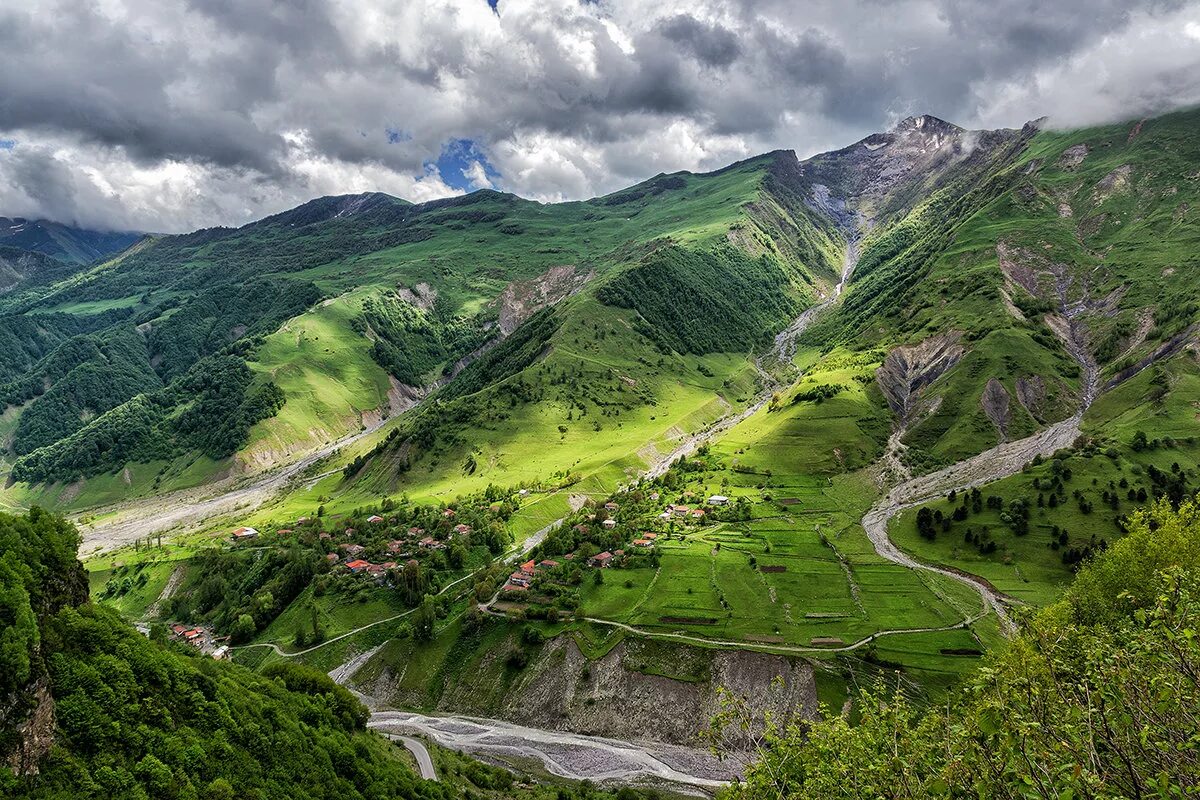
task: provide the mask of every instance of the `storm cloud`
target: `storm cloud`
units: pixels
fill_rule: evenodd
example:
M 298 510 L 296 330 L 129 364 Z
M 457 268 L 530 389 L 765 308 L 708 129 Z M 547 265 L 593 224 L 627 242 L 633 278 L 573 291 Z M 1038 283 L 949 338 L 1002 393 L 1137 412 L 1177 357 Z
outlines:
M 1200 103 L 1200 1 L 998 0 L 719 0 L 703 3 L 668 0 L 500 0 L 494 11 L 486 0 L 286 0 L 71 0 L 25 3 L 0 0 L 0 211 L 0 215 L 39 217 L 103 228 L 179 231 L 220 224 L 237 225 L 324 194 L 377 190 L 420 201 L 489 185 L 540 200 L 576 199 L 608 192 L 662 171 L 712 168 L 770 149 L 791 147 L 803 155 L 848 144 L 911 113 L 930 113 L 969 127 L 1014 127 L 1045 114 L 1061 127 L 1131 118 Z

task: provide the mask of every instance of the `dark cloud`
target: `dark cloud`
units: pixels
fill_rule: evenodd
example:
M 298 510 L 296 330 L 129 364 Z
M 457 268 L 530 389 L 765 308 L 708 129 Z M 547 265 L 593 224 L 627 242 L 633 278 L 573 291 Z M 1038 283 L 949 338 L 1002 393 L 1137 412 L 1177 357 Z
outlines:
M 1200 101 L 1200 0 L 1060 0 L 809 0 L 711 0 L 706 5 L 669 0 L 506 0 L 497 13 L 481 0 L 396 3 L 368 0 L 117 0 L 104 3 L 48 2 L 0 8 L 0 141 L 15 143 L 0 150 L 0 214 L 37 214 L 103 226 L 174 230 L 247 221 L 319 194 L 377 189 L 420 200 L 490 181 L 505 189 L 550 200 L 606 192 L 659 171 L 708 168 L 779 146 L 806 153 L 847 144 L 908 114 L 927 112 L 970 126 L 1015 125 L 1050 112 L 1063 124 L 1095 122 Z M 481 156 L 470 180 L 438 172 L 449 144 L 470 140 Z
M 742 51 L 737 35 L 732 31 L 718 24 L 703 22 L 687 14 L 680 14 L 657 23 L 657 29 L 664 37 L 707 66 L 718 67 L 727 67 L 740 56 Z

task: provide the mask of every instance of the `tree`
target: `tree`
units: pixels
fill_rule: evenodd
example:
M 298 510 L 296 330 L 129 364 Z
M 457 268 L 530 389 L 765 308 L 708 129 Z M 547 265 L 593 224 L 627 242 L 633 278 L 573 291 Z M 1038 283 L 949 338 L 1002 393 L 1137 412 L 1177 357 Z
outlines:
M 917 512 L 916 522 L 918 533 L 924 538 L 932 540 L 936 537 L 935 522 L 935 516 L 929 507 L 923 507 Z
M 436 610 L 433 596 L 426 594 L 414 614 L 413 629 L 414 638 L 420 641 L 427 641 L 433 638 L 436 620 Z
M 231 639 L 235 642 L 243 642 L 248 640 L 253 636 L 256 631 L 254 619 L 251 615 L 246 613 L 239 615 L 230 632 Z

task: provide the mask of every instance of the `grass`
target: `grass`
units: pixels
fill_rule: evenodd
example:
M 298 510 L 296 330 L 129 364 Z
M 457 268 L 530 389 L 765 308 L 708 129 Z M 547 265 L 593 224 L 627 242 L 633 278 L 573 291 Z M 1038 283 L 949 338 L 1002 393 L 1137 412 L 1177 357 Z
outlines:
M 290 459 L 361 429 L 368 416 L 387 411 L 390 385 L 387 373 L 370 357 L 371 342 L 352 328 L 352 322 L 361 312 L 362 300 L 370 291 L 361 290 L 338 297 L 284 323 L 280 330 L 267 337 L 250 366 L 262 382 L 274 381 L 285 392 L 285 404 L 278 414 L 253 426 L 248 444 L 239 454 L 239 459 L 255 468 L 267 467 Z
M 382 587 L 373 587 L 364 598 L 350 597 L 329 593 L 316 597 L 310 587 L 303 592 L 265 628 L 254 639 L 254 643 L 276 643 L 286 650 L 292 650 L 293 638 L 298 628 L 303 628 L 307 633 L 311 633 L 312 609 L 316 609 L 321 629 L 326 639 L 335 637 L 376 621 L 401 614 L 409 610 L 395 591 Z
M 91 596 L 104 604 L 114 608 L 127 618 L 135 620 L 145 619 L 150 608 L 161 596 L 173 573 L 178 569 L 187 569 L 187 562 L 183 560 L 165 559 L 134 562 L 119 568 L 93 563 L 88 565 L 89 588 Z M 132 588 L 119 596 L 99 597 L 110 580 L 120 584 L 126 576 L 130 579 Z
M 216 460 L 192 453 L 167 461 L 131 463 L 114 472 L 101 474 L 71 483 L 59 482 L 32 486 L 25 484 L 13 484 L 0 490 L 0 502 L 15 510 L 37 505 L 63 512 L 81 511 L 116 504 L 129 499 L 154 496 L 173 491 L 203 485 L 228 474 L 232 464 L 230 459 Z M 85 525 L 93 515 L 84 515 L 82 521 Z

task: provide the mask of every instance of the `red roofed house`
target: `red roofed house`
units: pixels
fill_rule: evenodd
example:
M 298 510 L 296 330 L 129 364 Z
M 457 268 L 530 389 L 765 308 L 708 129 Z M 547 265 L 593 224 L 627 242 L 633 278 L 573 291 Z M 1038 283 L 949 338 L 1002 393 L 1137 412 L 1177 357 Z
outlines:
M 530 584 L 530 577 L 522 571 L 517 571 L 511 574 L 508 582 L 515 585 L 526 587 Z
M 384 518 L 378 515 L 371 515 L 367 520 L 368 524 L 369 523 L 375 524 L 384 522 Z
M 458 534 L 469 534 L 472 530 L 471 526 L 461 523 L 456 525 L 454 529 Z
M 672 507 L 672 511 L 679 516 L 686 516 L 689 511 L 689 507 L 682 505 L 676 505 Z
M 336 563 L 340 560 L 340 556 L 336 553 L 330 553 L 326 555 L 326 560 L 332 563 Z
M 363 571 L 370 566 L 369 562 L 359 559 L 345 563 L 345 565 L 351 572 L 356 573 Z
M 448 508 L 443 511 L 443 517 L 448 519 L 455 517 L 456 513 L 453 509 Z
M 533 574 L 535 567 L 535 562 L 532 560 L 530 560 L 520 565 L 520 571 L 527 574 Z
M 603 552 L 589 559 L 589 566 L 603 568 L 608 566 L 611 562 L 613 558 L 612 554 L 608 552 Z
M 607 502 L 604 506 L 605 509 L 609 511 L 614 511 L 618 510 L 619 506 L 614 502 Z
M 658 534 L 653 532 L 643 532 L 642 538 L 650 540 L 655 540 Z
M 294 532 L 291 529 L 284 528 L 277 530 L 277 535 L 288 535 Z
M 553 560 L 546 559 L 540 562 L 537 566 L 543 569 L 551 569 L 559 566 L 558 562 Z
M 422 535 L 426 532 L 423 528 L 415 527 L 415 526 L 409 528 L 407 532 L 410 536 L 417 536 Z
M 406 546 L 405 542 L 401 540 L 393 540 L 388 543 L 387 548 L 389 552 L 394 554 L 402 552 Z
M 691 512 L 691 516 L 694 518 L 699 519 L 704 517 L 706 512 L 702 509 L 696 509 Z
M 654 544 L 652 541 L 645 539 L 637 539 L 632 542 L 633 545 L 637 547 L 650 547 Z
M 231 536 L 234 541 L 239 541 L 251 539 L 257 537 L 258 531 L 251 527 L 242 526 L 236 529 L 232 532 Z

